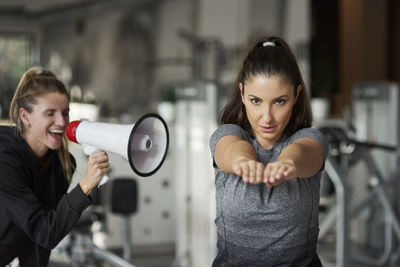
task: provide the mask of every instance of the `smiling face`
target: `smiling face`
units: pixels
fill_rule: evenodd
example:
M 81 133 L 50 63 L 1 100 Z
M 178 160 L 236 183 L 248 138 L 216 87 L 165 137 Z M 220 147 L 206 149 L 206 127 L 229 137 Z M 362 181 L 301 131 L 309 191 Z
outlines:
M 36 97 L 36 102 L 32 107 L 32 111 L 30 112 L 23 108 L 20 108 L 20 116 L 25 128 L 23 135 L 23 137 L 27 142 L 35 154 L 40 158 L 44 156 L 47 153 L 48 149 L 56 150 L 61 147 L 64 133 L 66 127 L 69 122 L 69 101 L 66 95 L 56 92 L 49 92 Z
M 242 97 L 242 101 L 245 107 L 248 119 L 256 139 L 263 149 L 269 149 L 278 141 L 290 119 L 293 107 L 296 102 L 298 94 L 302 88 L 300 85 L 296 88 L 296 95 L 294 92 L 294 88 L 283 79 L 278 76 L 265 77 L 263 76 L 256 76 L 246 81 L 243 88 L 243 84 L 239 84 Z

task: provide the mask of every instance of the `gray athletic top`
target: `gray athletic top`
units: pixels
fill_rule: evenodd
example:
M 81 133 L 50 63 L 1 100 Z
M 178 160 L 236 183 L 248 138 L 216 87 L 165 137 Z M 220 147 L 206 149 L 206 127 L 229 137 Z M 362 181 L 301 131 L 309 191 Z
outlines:
M 216 222 L 218 238 L 218 254 L 212 266 L 307 266 L 316 255 L 317 238 L 319 233 L 318 220 L 318 213 L 321 170 L 311 178 L 298 178 L 286 181 L 279 185 L 269 188 L 264 184 L 256 184 L 244 183 L 240 177 L 235 174 L 231 174 L 221 171 L 214 162 L 216 190 Z M 256 152 L 258 161 L 266 164 L 277 160 L 282 150 L 297 139 L 305 137 L 314 139 L 322 145 L 326 160 L 328 152 L 328 144 L 321 133 L 317 130 L 312 128 L 303 128 L 285 140 L 280 140 L 269 150 L 263 149 L 254 138 L 253 138 L 239 126 L 231 124 L 226 124 L 219 127 L 212 135 L 210 141 L 210 148 L 213 157 L 216 144 L 223 136 L 234 135 L 251 143 Z

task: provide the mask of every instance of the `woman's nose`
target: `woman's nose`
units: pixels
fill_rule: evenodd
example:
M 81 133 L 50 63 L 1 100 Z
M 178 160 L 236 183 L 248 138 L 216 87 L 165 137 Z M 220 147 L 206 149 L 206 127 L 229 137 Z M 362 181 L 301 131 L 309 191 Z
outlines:
M 56 120 L 56 122 L 58 125 L 65 126 L 68 124 L 68 121 L 66 117 L 62 114 L 58 114 Z
M 264 110 L 263 117 L 263 121 L 265 121 L 267 123 L 271 122 L 273 119 L 272 113 L 270 108 L 268 107 L 267 106 Z

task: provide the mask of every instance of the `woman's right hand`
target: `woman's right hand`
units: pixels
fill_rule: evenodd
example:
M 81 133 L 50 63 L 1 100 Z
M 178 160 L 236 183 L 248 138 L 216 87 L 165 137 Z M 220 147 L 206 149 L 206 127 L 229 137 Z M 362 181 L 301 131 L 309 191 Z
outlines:
M 255 183 L 262 183 L 263 181 L 263 177 L 265 166 L 264 164 L 255 160 L 249 159 L 243 157 L 238 160 L 233 166 L 233 170 L 236 175 L 241 176 L 244 182 Z
M 89 195 L 93 188 L 97 186 L 101 180 L 104 175 L 109 172 L 110 169 L 108 156 L 105 151 L 98 151 L 89 155 L 85 176 L 81 180 L 79 184 L 83 192 L 87 195 Z

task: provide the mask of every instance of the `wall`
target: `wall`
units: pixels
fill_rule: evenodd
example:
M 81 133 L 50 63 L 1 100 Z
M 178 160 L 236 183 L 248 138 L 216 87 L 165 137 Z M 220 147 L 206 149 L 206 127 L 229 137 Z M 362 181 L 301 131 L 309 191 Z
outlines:
M 92 94 L 96 97 L 97 103 L 102 104 L 103 116 L 118 116 L 125 113 L 139 114 L 150 110 L 151 88 L 151 76 L 147 69 L 154 50 L 150 44 L 153 37 L 146 27 L 153 27 L 145 23 L 153 24 L 153 7 L 145 7 L 137 11 L 115 9 L 103 14 L 89 16 L 85 18 L 58 22 L 45 25 L 42 50 L 47 52 L 42 54 L 42 62 L 48 63 L 51 69 L 59 69 L 59 74 L 69 71 L 73 74 L 65 79 L 67 85 L 80 85 L 83 95 Z M 62 62 L 56 62 L 52 60 L 58 55 L 62 58 Z
M 349 1 L 341 0 L 339 3 L 339 55 L 339 89 L 337 94 L 334 99 L 334 110 L 333 112 L 336 117 L 342 117 L 344 109 L 348 111 L 351 106 L 352 89 L 355 84 L 364 80 L 385 80 L 389 78 L 388 68 L 390 59 L 388 57 L 388 27 L 387 23 L 388 19 L 388 1 L 367 1 L 361 0 Z

